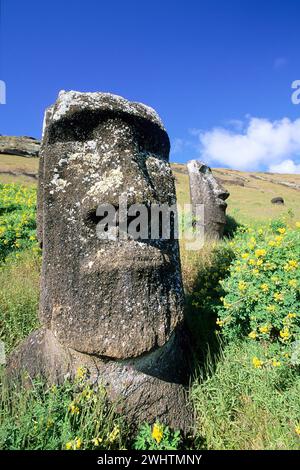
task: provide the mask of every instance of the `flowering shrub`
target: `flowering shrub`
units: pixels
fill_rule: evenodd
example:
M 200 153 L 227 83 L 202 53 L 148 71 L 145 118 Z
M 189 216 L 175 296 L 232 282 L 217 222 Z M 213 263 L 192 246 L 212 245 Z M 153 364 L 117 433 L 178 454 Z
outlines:
M 37 248 L 36 243 L 36 189 L 33 187 L 27 187 L 17 184 L 0 184 L 0 260 L 5 258 L 10 252 L 33 246 Z
M 292 355 L 295 342 L 300 336 L 300 316 L 299 311 L 300 289 L 300 224 L 296 223 L 295 229 L 287 229 L 282 222 L 277 224 L 273 222 L 269 227 L 259 229 L 245 228 L 240 229 L 235 238 L 230 244 L 236 253 L 236 257 L 230 268 L 230 276 L 220 283 L 226 294 L 222 297 L 222 305 L 217 307 L 218 315 L 217 324 L 221 327 L 223 335 L 229 339 L 235 339 L 247 336 L 251 340 L 271 344 L 270 356 L 263 359 L 256 357 L 252 359 L 254 367 L 259 368 L 269 364 L 277 368 Z

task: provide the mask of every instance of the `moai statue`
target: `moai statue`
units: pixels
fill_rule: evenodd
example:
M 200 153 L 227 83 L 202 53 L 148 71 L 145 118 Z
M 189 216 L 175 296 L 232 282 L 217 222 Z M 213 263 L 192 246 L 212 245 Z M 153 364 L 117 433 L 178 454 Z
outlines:
M 99 214 L 99 207 L 108 205 L 115 209 L 115 218 L 119 219 L 120 197 L 125 198 L 128 211 L 135 204 L 143 204 L 148 210 L 155 204 L 176 205 L 174 181 L 169 164 L 169 138 L 159 117 L 153 109 L 142 104 L 130 102 L 118 96 L 104 93 L 83 93 L 70 91 L 60 93 L 56 103 L 46 111 L 40 160 L 38 206 L 38 235 L 43 251 L 40 306 L 40 318 L 43 328 L 33 334 L 10 357 L 10 369 L 20 367 L 27 369 L 29 374 L 43 373 L 49 380 L 60 381 L 66 373 L 73 374 L 80 365 L 88 368 L 92 381 L 103 381 L 112 400 L 123 398 L 124 412 L 135 422 L 159 419 L 176 428 L 189 429 L 191 415 L 186 402 L 185 384 L 188 379 L 188 365 L 186 350 L 186 337 L 183 327 L 183 295 L 178 240 L 173 237 L 153 240 L 145 238 L 135 239 L 117 236 L 118 226 L 116 221 L 114 236 L 100 237 L 97 232 L 105 213 Z
M 218 239 L 222 238 L 226 221 L 226 211 L 227 205 L 226 200 L 229 196 L 229 192 L 215 179 L 210 168 L 202 162 L 196 160 L 192 160 L 187 163 L 189 178 L 190 191 L 192 207 L 192 213 L 195 220 L 194 222 L 196 226 L 204 226 L 204 240 L 214 239 Z M 203 206 L 203 220 L 198 220 L 196 207 L 201 203 Z

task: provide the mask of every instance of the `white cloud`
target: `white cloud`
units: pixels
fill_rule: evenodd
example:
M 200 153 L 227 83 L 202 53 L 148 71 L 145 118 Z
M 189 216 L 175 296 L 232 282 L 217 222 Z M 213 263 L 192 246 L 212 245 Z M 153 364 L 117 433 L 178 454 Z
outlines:
M 289 161 L 288 168 L 292 169 L 299 174 L 300 158 L 300 118 L 293 121 L 287 118 L 272 122 L 266 119 L 256 118 L 252 117 L 247 121 L 242 132 L 236 132 L 223 128 L 215 128 L 209 131 L 199 133 L 199 137 L 201 149 L 201 159 L 207 162 L 237 169 L 254 171 L 260 169 L 267 169 L 270 171 L 285 162 Z M 286 169 L 287 163 L 281 167 Z
M 270 165 L 270 172 L 275 173 L 282 173 L 299 174 L 300 172 L 300 164 L 295 164 L 294 160 L 288 159 L 276 165 Z

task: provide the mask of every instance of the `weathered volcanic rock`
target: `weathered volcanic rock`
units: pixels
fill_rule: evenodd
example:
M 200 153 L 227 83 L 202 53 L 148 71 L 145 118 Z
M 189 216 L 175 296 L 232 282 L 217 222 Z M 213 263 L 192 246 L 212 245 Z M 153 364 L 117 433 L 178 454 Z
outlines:
M 275 197 L 271 199 L 271 203 L 274 204 L 280 205 L 284 205 L 284 199 L 281 197 Z
M 5 154 L 22 156 L 33 157 L 38 157 L 39 153 L 40 145 L 40 141 L 37 140 L 31 137 L 21 136 L 22 137 L 14 136 L 0 136 L 0 154 Z
M 43 249 L 40 308 L 40 319 L 44 329 L 31 335 L 10 358 L 9 371 L 25 368 L 33 375 L 41 372 L 52 380 L 73 372 L 81 363 L 89 368 L 96 367 L 99 380 L 105 382 L 111 396 L 123 397 L 125 410 L 129 417 L 136 415 L 142 420 L 162 416 L 166 422 L 186 430 L 190 424 L 183 384 L 188 382 L 189 369 L 187 340 L 183 326 L 183 295 L 178 240 L 171 238 L 149 239 L 145 236 L 138 239 L 115 236 L 104 238 L 98 237 L 99 217 L 97 208 L 101 205 L 111 205 L 118 214 L 115 234 L 122 234 L 120 214 L 120 196 L 126 197 L 126 208 L 133 209 L 135 204 L 143 204 L 147 211 L 157 203 L 176 208 L 175 186 L 169 163 L 169 138 L 160 119 L 154 110 L 138 103 L 132 103 L 114 94 L 72 92 L 60 92 L 57 102 L 46 111 L 40 159 L 38 207 L 38 236 Z
M 204 209 L 203 220 L 195 220 L 198 225 L 204 227 L 204 235 L 205 239 L 220 239 L 223 235 L 224 229 L 226 222 L 226 211 L 227 205 L 225 201 L 229 197 L 229 193 L 217 180 L 213 175 L 210 168 L 202 162 L 195 160 L 190 160 L 187 165 L 189 177 L 191 199 L 194 218 L 197 216 L 196 206 L 202 204 Z

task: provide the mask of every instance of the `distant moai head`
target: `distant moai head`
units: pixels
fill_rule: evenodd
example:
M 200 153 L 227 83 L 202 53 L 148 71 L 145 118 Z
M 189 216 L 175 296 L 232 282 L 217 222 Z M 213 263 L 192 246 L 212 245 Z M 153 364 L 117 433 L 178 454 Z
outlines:
M 213 175 L 211 169 L 202 162 L 195 160 L 190 160 L 187 165 L 189 177 L 190 191 L 193 213 L 196 217 L 196 204 L 204 204 L 204 221 L 199 221 L 200 225 L 204 225 L 204 234 L 205 238 L 221 238 L 223 234 L 226 221 L 226 211 L 227 205 L 226 200 L 229 196 L 229 192 L 219 183 Z
M 111 239 L 103 240 L 97 236 L 97 225 L 100 220 L 96 208 L 102 204 L 112 204 L 118 214 L 120 196 L 126 196 L 128 206 L 139 203 L 149 207 L 153 204 L 163 204 L 172 205 L 176 203 L 174 181 L 168 161 L 170 144 L 168 136 L 159 117 L 153 109 L 138 103 L 130 102 L 118 96 L 102 93 L 82 93 L 70 91 L 60 93 L 56 103 L 46 111 L 40 159 L 38 210 L 38 232 L 43 251 L 40 310 L 40 317 L 43 324 L 52 330 L 57 339 L 63 344 L 78 351 L 119 359 L 139 356 L 166 343 L 182 319 L 183 311 L 183 293 L 177 240 L 163 240 L 159 241 Z

